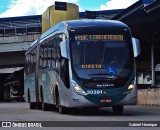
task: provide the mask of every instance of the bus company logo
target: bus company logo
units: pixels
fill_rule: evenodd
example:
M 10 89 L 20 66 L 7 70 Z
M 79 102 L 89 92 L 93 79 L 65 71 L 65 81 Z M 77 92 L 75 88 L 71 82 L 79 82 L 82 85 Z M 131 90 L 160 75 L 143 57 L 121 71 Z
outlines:
M 10 127 L 8 128 L 12 127 L 11 124 L 11 122 L 2 122 L 2 127 Z
M 114 87 L 115 85 L 111 83 L 106 83 L 108 84 L 105 83 L 103 84 L 97 84 L 97 87 L 101 88 L 102 87 Z

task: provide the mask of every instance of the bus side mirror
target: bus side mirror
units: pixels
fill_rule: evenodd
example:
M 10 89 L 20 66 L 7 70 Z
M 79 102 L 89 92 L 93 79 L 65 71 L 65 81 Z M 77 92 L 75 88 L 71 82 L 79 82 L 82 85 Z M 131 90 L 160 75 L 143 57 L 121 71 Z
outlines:
M 61 56 L 67 59 L 69 59 L 69 45 L 67 44 L 69 44 L 67 39 L 65 40 L 61 42 L 60 42 Z
M 140 44 L 139 40 L 135 38 L 132 38 L 132 42 L 134 54 L 134 57 L 138 57 L 136 56 L 140 55 L 141 51 Z

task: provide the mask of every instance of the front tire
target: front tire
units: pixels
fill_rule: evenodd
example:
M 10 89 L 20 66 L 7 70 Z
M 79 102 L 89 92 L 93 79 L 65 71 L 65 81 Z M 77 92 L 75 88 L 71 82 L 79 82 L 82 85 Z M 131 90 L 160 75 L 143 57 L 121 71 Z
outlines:
M 43 111 L 47 111 L 48 109 L 48 108 L 47 104 L 43 102 L 42 105 L 42 109 Z
M 123 112 L 124 107 L 122 106 L 113 106 L 112 109 L 114 114 L 122 114 Z
M 58 94 L 57 99 L 57 103 L 58 111 L 60 114 L 64 114 L 67 113 L 67 108 L 62 106 L 60 103 L 60 96 Z

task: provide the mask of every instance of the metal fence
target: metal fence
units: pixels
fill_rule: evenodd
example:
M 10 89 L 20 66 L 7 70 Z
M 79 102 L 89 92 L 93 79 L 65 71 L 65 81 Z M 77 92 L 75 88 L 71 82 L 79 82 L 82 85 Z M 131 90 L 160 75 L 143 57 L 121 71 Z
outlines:
M 41 20 L 41 16 L 29 16 L 31 17 L 23 16 L 25 17 L 21 17 L 5 18 L 0 18 L 0 37 L 10 36 L 19 35 L 38 34 L 42 33 L 41 32 L 42 23 Z

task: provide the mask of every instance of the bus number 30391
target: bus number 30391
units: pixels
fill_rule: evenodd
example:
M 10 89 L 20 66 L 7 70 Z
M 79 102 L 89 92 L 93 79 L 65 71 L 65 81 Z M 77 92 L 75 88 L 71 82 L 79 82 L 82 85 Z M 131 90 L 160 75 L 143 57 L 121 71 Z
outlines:
M 103 94 L 102 90 L 87 90 L 87 94 Z

